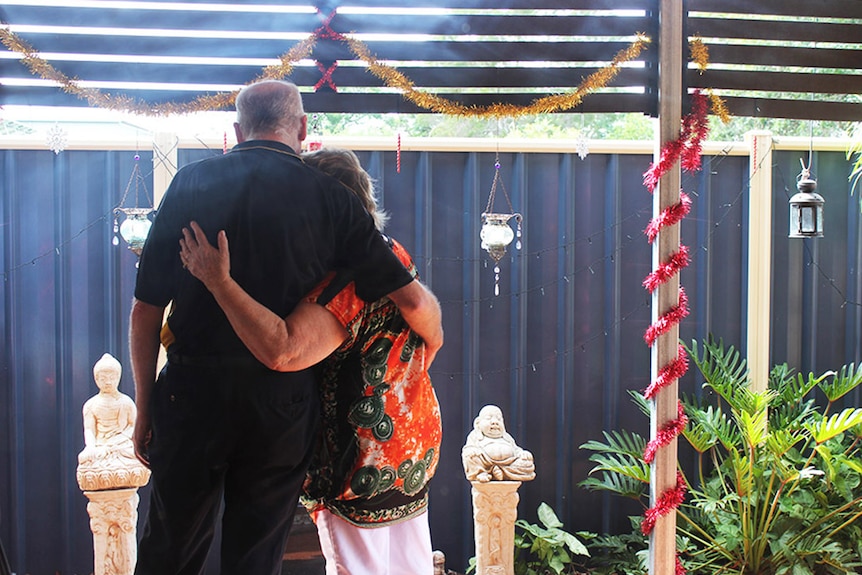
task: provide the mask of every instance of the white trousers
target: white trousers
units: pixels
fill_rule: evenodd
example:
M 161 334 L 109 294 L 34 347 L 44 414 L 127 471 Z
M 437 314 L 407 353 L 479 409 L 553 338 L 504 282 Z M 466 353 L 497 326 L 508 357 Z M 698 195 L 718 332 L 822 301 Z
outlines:
M 326 560 L 325 575 L 433 575 L 433 557 L 427 512 L 390 526 L 367 528 L 358 527 L 324 509 L 315 513 L 315 521 L 323 554 Z

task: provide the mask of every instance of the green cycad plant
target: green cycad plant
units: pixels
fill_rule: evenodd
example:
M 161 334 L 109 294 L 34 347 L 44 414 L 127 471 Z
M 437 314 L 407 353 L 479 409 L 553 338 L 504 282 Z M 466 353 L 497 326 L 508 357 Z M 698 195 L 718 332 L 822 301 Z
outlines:
M 678 548 L 684 565 L 691 574 L 789 575 L 855 573 L 862 563 L 862 461 L 859 454 L 862 437 L 862 408 L 838 408 L 838 402 L 862 383 L 862 369 L 851 365 L 819 376 L 795 374 L 783 364 L 772 369 L 767 390 L 758 393 L 749 388 L 748 371 L 738 352 L 720 342 L 692 343 L 686 350 L 704 378 L 704 394 L 697 398 L 682 398 L 689 421 L 679 445 L 681 461 L 695 461 L 685 475 L 689 494 L 677 511 Z M 610 491 L 648 503 L 649 467 L 641 460 L 645 439 L 633 433 L 605 433 L 605 442 L 588 442 L 581 447 L 595 452 L 590 459 L 596 464 L 583 487 Z M 640 394 L 631 394 L 644 411 L 648 405 Z

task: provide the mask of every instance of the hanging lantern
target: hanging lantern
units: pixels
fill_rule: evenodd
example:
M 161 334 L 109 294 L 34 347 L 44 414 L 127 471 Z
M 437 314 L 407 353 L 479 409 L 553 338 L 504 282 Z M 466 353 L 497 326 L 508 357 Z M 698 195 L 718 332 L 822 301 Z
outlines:
M 815 192 L 817 184 L 816 180 L 812 178 L 809 167 L 806 167 L 803 162 L 801 172 L 797 178 L 797 186 L 798 192 L 789 200 L 790 210 L 789 238 L 823 237 L 823 207 L 825 202 L 822 196 Z
M 119 227 L 119 235 L 128 243 L 128 249 L 137 255 L 140 256 L 152 224 L 149 216 L 154 210 L 151 208 L 115 208 L 114 213 L 116 222 L 120 213 L 124 213 L 125 217 Z
M 144 195 L 149 200 L 145 182 L 140 170 L 138 163 L 140 156 L 135 154 L 135 164 L 119 206 L 114 209 L 114 222 L 113 227 L 114 237 L 112 241 L 113 245 L 119 245 L 118 233 L 125 240 L 130 251 L 140 256 L 151 226 L 150 214 L 154 213 L 151 199 L 149 207 L 142 207 L 138 206 L 140 188 L 143 188 Z M 135 207 L 124 207 L 125 202 L 133 183 L 135 190 Z M 125 215 L 122 223 L 118 222 L 121 214 Z
M 506 254 L 506 247 L 515 239 L 515 233 L 508 223 L 510 219 L 515 218 L 520 227 L 521 215 L 519 214 L 482 213 L 482 220 L 483 224 L 480 233 L 481 247 L 486 250 L 496 263 Z
M 505 187 L 499 179 L 500 165 L 498 156 L 495 161 L 495 173 L 486 210 L 482 215 L 482 227 L 480 232 L 481 248 L 487 251 L 494 261 L 495 285 L 494 289 L 495 295 L 499 295 L 499 279 L 500 271 L 499 262 L 506 252 L 506 248 L 517 237 L 516 249 L 521 250 L 521 227 L 522 215 L 514 212 Z M 491 212 L 494 203 L 496 188 L 499 182 L 511 213 L 497 213 Z M 509 221 L 514 218 L 518 224 L 515 232 L 510 226 Z

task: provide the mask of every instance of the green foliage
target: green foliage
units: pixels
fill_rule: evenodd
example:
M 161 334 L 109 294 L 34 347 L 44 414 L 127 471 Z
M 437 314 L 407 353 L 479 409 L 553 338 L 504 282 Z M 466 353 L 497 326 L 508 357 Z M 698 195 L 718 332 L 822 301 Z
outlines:
M 795 374 L 785 364 L 773 368 L 766 391 L 751 391 L 747 368 L 738 351 L 720 341 L 694 342 L 686 349 L 704 379 L 704 398 L 681 398 L 689 421 L 679 445 L 682 457 L 689 448 L 696 461 L 696 473 L 687 473 L 688 496 L 677 512 L 677 546 L 684 565 L 691 574 L 782 575 L 817 575 L 855 573 L 862 565 L 862 408 L 836 409 L 835 403 L 862 384 L 862 370 L 851 365 L 818 376 Z M 596 463 L 583 487 L 625 495 L 648 505 L 649 468 L 637 467 L 634 449 L 645 441 L 641 436 L 624 432 L 606 432 L 604 441 L 590 441 L 580 447 L 594 452 L 590 459 Z M 607 562 L 624 562 L 628 571 L 614 566 L 615 572 L 644 572 L 635 562 L 639 555 L 628 545 L 604 537 L 605 551 L 613 555 Z M 629 543 L 641 537 L 634 527 Z M 598 538 L 587 540 L 588 546 L 597 544 Z M 812 396 L 822 394 L 819 402 Z
M 596 452 L 589 457 L 596 465 L 593 471 L 602 471 L 599 477 L 589 477 L 580 485 L 592 490 L 609 491 L 628 498 L 641 499 L 644 491 L 644 484 L 649 485 L 649 465 L 643 460 L 642 455 L 647 441 L 637 434 L 613 431 L 604 433 L 605 443 L 594 441 L 587 442 L 581 447 Z
M 509 118 L 458 117 L 435 114 L 309 114 L 309 133 L 339 136 L 366 136 L 393 137 L 400 132 L 415 137 L 486 138 L 549 139 L 576 139 L 582 136 L 592 139 L 653 141 L 654 135 L 654 121 L 648 117 L 638 113 L 590 114 L 562 113 Z
M 572 556 L 589 556 L 589 552 L 582 542 L 574 535 L 564 530 L 562 524 L 550 506 L 543 502 L 538 509 L 538 519 L 542 525 L 532 524 L 520 519 L 515 521 L 515 557 L 514 570 L 516 575 L 558 575 L 576 573 L 576 566 Z
M 544 114 L 514 118 L 480 118 L 449 116 L 434 114 L 348 114 L 318 113 L 309 115 L 309 128 L 312 133 L 335 136 L 366 136 L 393 137 L 400 132 L 415 137 L 470 137 L 483 138 L 574 139 L 584 136 L 590 139 L 652 141 L 655 137 L 654 120 L 640 113 L 587 114 L 573 113 Z M 744 117 L 732 117 L 727 124 L 711 116 L 709 138 L 713 141 L 743 141 L 746 133 L 752 130 L 766 130 L 785 137 L 849 137 L 854 127 L 850 122 L 815 122 L 796 120 Z M 862 141 L 862 131 L 856 139 Z
M 641 517 L 630 517 L 632 528 L 631 532 L 618 535 L 596 534 L 579 532 L 587 547 L 590 552 L 590 558 L 587 562 L 586 571 L 592 575 L 629 575 L 644 574 L 648 572 L 648 539 L 640 532 Z

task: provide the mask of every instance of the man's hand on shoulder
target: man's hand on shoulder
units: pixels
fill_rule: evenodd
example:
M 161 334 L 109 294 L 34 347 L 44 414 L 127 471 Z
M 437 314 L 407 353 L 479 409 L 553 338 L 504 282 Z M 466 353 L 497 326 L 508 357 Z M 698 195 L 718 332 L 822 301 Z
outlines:
M 389 294 L 390 299 L 394 302 L 409 325 L 423 340 L 425 347 L 426 370 L 430 366 L 444 342 L 442 323 L 442 316 L 439 302 L 432 292 L 418 280 L 414 280 L 408 284 Z

